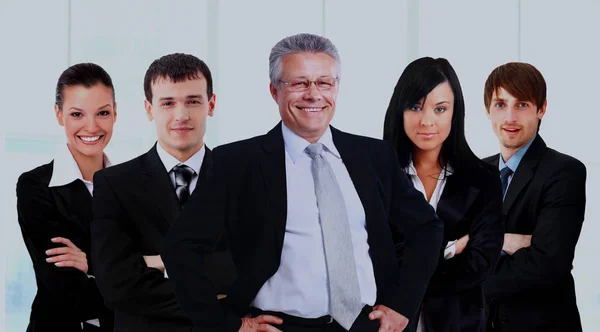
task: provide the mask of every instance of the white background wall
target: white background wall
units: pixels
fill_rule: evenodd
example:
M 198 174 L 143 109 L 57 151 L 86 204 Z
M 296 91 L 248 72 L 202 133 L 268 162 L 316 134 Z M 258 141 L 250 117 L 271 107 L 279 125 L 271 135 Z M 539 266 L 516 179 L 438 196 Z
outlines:
M 210 119 L 206 141 L 210 147 L 267 132 L 279 120 L 277 109 L 268 92 L 268 55 L 271 47 L 284 36 L 302 32 L 322 34 L 332 39 L 339 49 L 343 64 L 343 75 L 334 124 L 342 130 L 381 138 L 384 114 L 395 83 L 407 63 L 421 56 L 445 57 L 452 63 L 461 80 L 467 107 L 466 125 L 468 142 L 480 157 L 495 153 L 498 145 L 485 114 L 482 95 L 484 81 L 493 68 L 508 61 L 525 61 L 534 64 L 544 74 L 548 84 L 548 111 L 540 132 L 549 146 L 583 160 L 588 170 L 586 218 L 577 251 L 574 271 L 578 301 L 585 331 L 600 331 L 600 269 L 597 264 L 600 208 L 600 158 L 594 138 L 599 119 L 598 109 L 600 34 L 600 0 L 557 1 L 523 0 L 484 1 L 480 0 L 372 0 L 368 1 L 324 0 L 285 1 L 279 0 L 147 0 L 142 2 L 109 0 L 57 0 L 47 1 L 1 0 L 0 5 L 0 101 L 2 105 L 0 129 L 0 332 L 24 331 L 35 286 L 30 261 L 23 245 L 16 217 L 15 183 L 19 174 L 52 159 L 53 152 L 64 140 L 64 134 L 53 118 L 54 90 L 57 78 L 67 66 L 80 62 L 96 62 L 110 73 L 115 84 L 119 113 L 114 135 L 108 150 L 114 160 L 126 160 L 148 150 L 154 141 L 154 126 L 146 120 L 143 109 L 143 76 L 151 61 L 162 55 L 175 52 L 191 53 L 205 60 L 213 71 L 217 101 L 216 116 Z

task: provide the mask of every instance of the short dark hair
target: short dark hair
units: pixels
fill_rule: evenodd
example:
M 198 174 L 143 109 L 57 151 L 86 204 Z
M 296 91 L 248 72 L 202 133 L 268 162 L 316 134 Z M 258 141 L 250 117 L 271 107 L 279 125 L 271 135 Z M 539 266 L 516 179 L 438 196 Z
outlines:
M 64 98 L 64 90 L 68 87 L 81 85 L 87 88 L 91 88 L 97 84 L 102 84 L 112 90 L 113 96 L 113 102 L 115 99 L 115 92 L 111 77 L 103 68 L 96 64 L 92 63 L 80 63 L 71 66 L 61 73 L 56 86 L 55 103 L 59 109 L 62 109 Z
M 211 98 L 213 94 L 213 83 L 210 70 L 206 63 L 193 55 L 180 53 L 176 53 L 163 56 L 153 61 L 146 72 L 144 80 L 144 91 L 146 100 L 151 103 L 153 95 L 151 85 L 159 79 L 167 79 L 175 83 L 187 80 L 194 80 L 204 77 L 207 84 L 207 97 Z
M 450 132 L 448 138 L 443 142 L 438 161 L 440 166 L 444 167 L 443 163 L 448 163 L 454 168 L 455 172 L 464 172 L 482 163 L 472 151 L 466 141 L 464 127 L 465 107 L 463 94 L 457 75 L 448 61 L 443 58 L 434 59 L 430 57 L 423 57 L 410 63 L 401 75 L 396 85 L 385 116 L 383 139 L 391 142 L 397 152 L 399 161 L 402 168 L 406 168 L 412 159 L 414 144 L 407 135 L 404 128 L 404 113 L 424 98 L 436 87 L 441 83 L 448 82 L 454 94 L 454 105 Z

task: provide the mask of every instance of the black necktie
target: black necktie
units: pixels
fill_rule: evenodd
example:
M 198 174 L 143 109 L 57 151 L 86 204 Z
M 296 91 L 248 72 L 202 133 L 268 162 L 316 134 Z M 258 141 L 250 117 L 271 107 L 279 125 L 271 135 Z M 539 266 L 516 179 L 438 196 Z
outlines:
M 500 172 L 500 177 L 502 186 L 502 190 L 503 196 L 505 195 L 508 185 L 508 181 L 513 172 L 508 166 L 505 166 Z
M 188 199 L 190 195 L 189 185 L 193 176 L 195 172 L 192 168 L 184 164 L 180 164 L 172 168 L 172 170 L 175 176 L 175 188 L 176 194 L 182 206 L 183 206 Z

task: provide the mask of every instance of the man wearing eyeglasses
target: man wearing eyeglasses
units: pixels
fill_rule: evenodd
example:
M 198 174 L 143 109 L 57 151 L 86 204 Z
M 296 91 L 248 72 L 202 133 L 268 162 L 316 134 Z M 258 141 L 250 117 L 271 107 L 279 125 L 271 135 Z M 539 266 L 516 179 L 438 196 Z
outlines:
M 288 332 L 353 331 L 402 331 L 415 315 L 429 279 L 435 268 L 441 249 L 443 226 L 421 194 L 412 187 L 400 169 L 394 150 L 385 142 L 341 132 L 329 125 L 335 111 L 339 83 L 340 61 L 336 48 L 328 39 L 315 35 L 301 34 L 282 39 L 272 48 L 270 58 L 270 91 L 279 108 L 282 121 L 266 135 L 218 147 L 214 151 L 213 175 L 207 188 L 195 193 L 166 239 L 163 258 L 174 283 L 179 303 L 200 331 L 284 331 Z M 238 276 L 226 299 L 218 303 L 213 286 L 203 273 L 203 255 L 214 247 L 219 232 L 224 229 L 227 233 Z M 395 227 L 406 240 L 402 266 L 398 266 L 390 227 Z

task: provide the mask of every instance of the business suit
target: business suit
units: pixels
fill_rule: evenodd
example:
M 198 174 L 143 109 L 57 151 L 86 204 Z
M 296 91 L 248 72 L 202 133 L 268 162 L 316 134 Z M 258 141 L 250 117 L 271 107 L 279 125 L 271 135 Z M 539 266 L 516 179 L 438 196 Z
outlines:
M 94 278 L 89 277 L 81 271 L 70 267 L 58 267 L 46 261 L 45 251 L 62 245 L 51 242 L 51 238 L 58 237 L 68 238 L 90 258 L 90 223 L 92 219 L 92 198 L 84 183 L 78 180 L 62 186 L 49 187 L 55 165 L 54 161 L 22 174 L 17 181 L 17 203 L 18 219 L 24 241 L 33 263 L 38 290 L 32 306 L 28 331 L 34 332 L 55 331 L 112 331 L 112 313 L 105 305 Z M 100 329 L 94 326 L 84 322 L 93 319 L 100 319 Z M 94 276 L 94 265 L 88 260 L 88 275 Z
M 250 311 L 249 306 L 262 286 L 279 268 L 286 227 L 287 207 L 285 154 L 281 123 L 265 135 L 219 147 L 214 150 L 214 174 L 205 190 L 196 192 L 166 239 L 164 260 L 175 282 L 178 299 L 198 330 L 207 331 L 237 331 L 241 323 L 240 319 Z M 344 133 L 331 127 L 334 141 L 365 210 L 369 249 L 377 287 L 377 301 L 408 317 L 414 316 L 437 260 L 437 250 L 441 245 L 443 226 L 420 193 L 414 190 L 400 170 L 393 149 L 385 142 Z M 214 290 L 207 278 L 202 276 L 203 254 L 214 246 L 216 236 L 222 229 L 226 229 L 238 275 L 226 300 L 219 303 L 214 298 Z M 396 260 L 390 226 L 414 239 L 407 246 L 407 251 L 418 253 L 409 257 L 400 271 Z
M 155 145 L 150 151 L 130 161 L 96 173 L 94 177 L 95 186 L 93 207 L 94 217 L 92 225 L 92 259 L 97 267 L 97 279 L 99 288 L 106 300 L 107 305 L 115 310 L 115 331 L 190 331 L 192 327 L 191 322 L 181 310 L 178 303 L 170 280 L 158 269 L 147 267 L 143 255 L 158 255 L 162 253 L 163 238 L 181 211 L 181 207 L 168 173 L 159 156 Z M 207 148 L 198 177 L 197 187 L 203 186 L 211 165 L 211 151 Z M 226 273 L 221 280 L 233 278 L 223 268 L 228 263 L 221 261 L 222 266 L 209 266 L 211 273 Z M 222 294 L 227 289 L 219 289 Z
M 458 170 L 447 176 L 445 186 L 437 205 L 436 213 L 444 223 L 444 243 L 458 239 L 468 234 L 469 242 L 463 252 L 447 260 L 441 254 L 437 269 L 431 279 L 422 304 L 422 323 L 426 332 L 446 331 L 451 332 L 486 331 L 483 289 L 482 283 L 493 272 L 499 258 L 504 238 L 504 225 L 502 210 L 501 186 L 497 170 L 484 164 Z M 417 328 L 415 319 L 407 331 L 413 331 Z
M 576 159 L 548 148 L 539 134 L 533 141 L 520 163 L 508 187 L 504 200 L 503 211 L 506 215 L 506 233 L 532 234 L 530 247 L 520 249 L 513 254 L 501 257 L 495 273 L 484 285 L 486 295 L 489 300 L 489 308 L 492 314 L 490 321 L 494 331 L 581 331 L 582 329 L 576 303 L 574 281 L 571 274 L 571 270 L 576 244 L 580 234 L 585 212 L 585 190 L 586 170 L 584 165 Z M 485 159 L 492 165 L 498 168 L 499 154 Z

